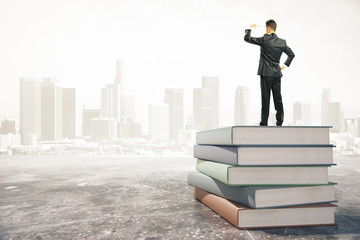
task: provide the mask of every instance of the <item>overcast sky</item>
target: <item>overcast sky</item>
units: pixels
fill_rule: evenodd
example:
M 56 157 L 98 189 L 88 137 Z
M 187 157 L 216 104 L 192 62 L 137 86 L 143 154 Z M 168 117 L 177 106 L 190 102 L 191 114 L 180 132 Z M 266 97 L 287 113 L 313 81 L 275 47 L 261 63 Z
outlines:
M 260 100 L 259 77 L 256 75 L 260 51 L 258 47 L 243 42 L 244 30 L 253 23 L 260 24 L 260 28 L 253 32 L 253 36 L 262 36 L 265 30 L 265 21 L 271 18 L 278 22 L 277 35 L 286 40 L 296 56 L 291 66 L 283 72 L 282 87 L 286 118 L 292 118 L 292 103 L 297 100 L 311 102 L 313 109 L 313 119 L 320 119 L 321 88 L 334 88 L 339 101 L 343 103 L 345 116 L 353 116 L 360 115 L 360 0 L 335 1 L 325 0 L 240 1 L 236 0 L 91 0 L 0 0 L 0 117 L 14 116 L 18 113 L 19 91 L 19 77 L 53 77 L 59 79 L 63 87 L 74 87 L 77 91 L 77 106 L 85 104 L 89 107 L 100 107 L 100 88 L 114 80 L 116 59 L 122 59 L 124 63 L 124 77 L 130 91 L 135 95 L 138 115 L 146 115 L 149 103 L 163 102 L 164 88 L 177 87 L 184 88 L 186 113 L 192 113 L 192 88 L 201 86 L 201 75 L 220 76 L 220 96 L 221 120 L 229 123 L 233 122 L 234 95 L 237 86 L 242 85 L 248 86 L 251 94 L 252 113 L 257 118 L 260 112 Z M 286 61 L 283 55 L 282 62 Z

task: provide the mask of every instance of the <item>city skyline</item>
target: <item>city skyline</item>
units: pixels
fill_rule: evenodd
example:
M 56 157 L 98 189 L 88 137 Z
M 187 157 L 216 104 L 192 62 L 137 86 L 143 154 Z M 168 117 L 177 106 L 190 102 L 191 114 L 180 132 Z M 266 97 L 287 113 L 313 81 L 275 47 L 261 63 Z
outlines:
M 84 128 L 90 128 L 85 126 L 90 124 L 84 114 L 87 109 L 84 104 L 83 110 L 76 111 L 75 105 L 75 88 L 62 88 L 58 79 L 48 78 L 39 79 L 31 78 L 20 78 L 20 103 L 27 104 L 19 107 L 20 113 L 23 112 L 23 117 L 18 119 L 20 122 L 20 133 L 24 138 L 27 133 L 36 134 L 42 138 L 50 140 L 61 139 L 63 135 L 72 138 L 75 136 L 86 136 L 90 134 L 84 132 Z M 95 118 L 115 118 L 117 123 L 124 123 L 117 126 L 118 132 L 117 137 L 123 134 L 120 132 L 121 126 L 131 123 L 124 131 L 130 131 L 131 126 L 136 120 L 136 113 L 134 109 L 135 99 L 133 95 L 129 95 L 122 87 L 124 82 L 120 85 L 118 79 L 120 73 L 116 73 L 115 84 L 106 84 L 104 88 L 101 88 L 102 97 L 100 101 L 102 107 L 98 109 L 99 113 Z M 208 76 L 204 75 L 202 78 L 202 88 L 194 88 L 193 91 L 194 96 L 193 101 L 192 129 L 196 129 L 200 130 L 200 125 L 204 129 L 215 128 L 219 126 L 219 107 L 220 100 L 218 96 L 219 88 L 219 77 L 215 76 Z M 165 88 L 164 101 L 169 107 L 169 139 L 176 139 L 175 135 L 179 134 L 179 131 L 184 130 L 186 117 L 183 105 L 184 101 L 183 96 L 184 89 L 180 88 Z M 322 90 L 321 113 L 321 125 L 329 125 L 333 122 L 334 128 L 339 129 L 344 129 L 344 123 L 340 124 L 345 117 L 341 102 L 336 100 L 336 93 L 334 89 L 323 88 Z M 250 104 L 250 93 L 247 86 L 238 86 L 234 94 L 235 98 L 233 111 L 235 118 L 231 125 L 247 124 L 256 125 L 256 117 L 249 121 L 251 113 L 249 112 Z M 307 101 L 303 102 L 297 101 L 293 103 L 293 116 L 292 121 L 288 121 L 288 125 L 312 125 L 311 103 Z M 44 137 L 44 130 L 36 130 L 36 125 L 47 119 L 51 118 L 46 125 L 46 127 L 55 129 L 56 122 L 60 122 L 58 129 L 53 131 L 53 137 Z M 75 126 L 76 116 L 82 111 L 82 133 L 78 134 L 79 130 L 75 131 Z M 116 115 L 112 109 L 117 105 L 120 107 L 117 111 L 122 118 L 116 119 Z M 215 122 L 206 127 L 206 123 L 201 120 L 203 118 Z M 121 60 L 116 60 L 116 66 L 117 72 L 121 67 Z M 65 130 L 62 129 L 62 121 L 71 120 L 69 118 L 73 119 L 66 124 Z M 20 120 L 25 117 L 29 120 L 25 125 Z M 49 98 L 45 101 L 42 101 L 40 96 L 44 94 L 43 98 Z M 114 99 L 115 91 L 121 94 Z M 67 98 L 61 99 L 63 94 L 66 94 Z M 34 124 L 27 131 L 29 124 Z M 60 137 L 55 137 L 57 132 Z M 42 112 L 41 109 L 49 109 Z M 60 104 L 55 104 L 56 100 Z M 49 123 L 54 125 L 49 127 Z M 225 123 L 220 123 L 223 127 Z M 147 119 L 148 124 L 151 120 Z M 89 108 L 90 112 L 94 110 Z M 41 120 L 38 115 L 44 119 Z M 114 88 L 118 84 L 120 86 Z M 332 121 L 328 120 L 332 117 Z M 173 119 L 177 119 L 175 123 Z M 48 130 L 46 134 L 50 134 Z
M 50 77 L 60 79 L 63 87 L 77 88 L 76 99 L 78 110 L 85 104 L 90 108 L 99 108 L 100 88 L 114 80 L 114 60 L 120 58 L 125 61 L 124 72 L 121 77 L 127 80 L 129 92 L 137 99 L 136 112 L 146 117 L 149 103 L 162 101 L 163 88 L 183 88 L 185 116 L 191 114 L 192 96 L 192 89 L 198 85 L 197 80 L 206 74 L 220 77 L 220 123 L 233 118 L 234 103 L 232 94 L 240 84 L 248 86 L 251 96 L 254 115 L 258 115 L 256 105 L 260 108 L 259 81 L 256 71 L 259 51 L 243 43 L 244 29 L 256 22 L 262 26 L 254 32 L 254 37 L 264 34 L 263 24 L 269 18 L 274 18 L 278 23 L 277 33 L 287 41 L 296 54 L 294 64 L 284 72 L 283 83 L 283 95 L 285 106 L 285 119 L 291 120 L 292 114 L 289 110 L 294 101 L 308 101 L 313 105 L 312 111 L 315 121 L 320 122 L 320 116 L 315 116 L 321 109 L 321 88 L 336 89 L 337 95 L 344 111 L 349 116 L 360 115 L 357 98 L 357 94 L 359 70 L 356 59 L 360 51 L 358 44 L 360 36 L 355 29 L 360 24 L 358 1 L 339 2 L 335 1 L 305 1 L 297 2 L 279 1 L 275 2 L 261 1 L 256 2 L 208 1 L 183 1 L 170 4 L 161 0 L 149 2 L 143 1 L 94 2 L 78 1 L 76 5 L 66 1 L 56 3 L 43 1 L 31 2 L 17 0 L 0 2 L 0 32 L 3 37 L 0 41 L 0 63 L 3 67 L 0 73 L 0 118 L 19 116 L 18 79 L 22 77 Z M 310 39 L 320 39 L 332 33 L 332 37 L 326 41 L 317 41 L 309 48 Z M 273 5 L 271 15 L 267 11 L 267 4 Z M 301 15 L 304 11 L 308 12 L 306 18 Z M 299 34 L 304 30 L 307 34 Z M 283 7 L 289 10 L 283 12 Z M 335 28 L 337 34 L 333 34 Z M 311 36 L 308 40 L 305 36 Z

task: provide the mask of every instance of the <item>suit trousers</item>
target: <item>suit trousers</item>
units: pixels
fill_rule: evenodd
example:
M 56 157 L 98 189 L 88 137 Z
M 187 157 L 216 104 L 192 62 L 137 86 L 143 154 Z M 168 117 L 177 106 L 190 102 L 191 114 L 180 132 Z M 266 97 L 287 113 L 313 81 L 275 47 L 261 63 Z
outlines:
M 281 92 L 281 77 L 275 77 L 261 76 L 260 86 L 261 88 L 261 98 L 262 102 L 261 115 L 261 120 L 260 125 L 268 125 L 268 121 L 270 104 L 270 97 L 271 91 L 273 95 L 273 99 L 276 112 L 276 125 L 281 126 L 283 122 L 284 114 L 282 99 Z

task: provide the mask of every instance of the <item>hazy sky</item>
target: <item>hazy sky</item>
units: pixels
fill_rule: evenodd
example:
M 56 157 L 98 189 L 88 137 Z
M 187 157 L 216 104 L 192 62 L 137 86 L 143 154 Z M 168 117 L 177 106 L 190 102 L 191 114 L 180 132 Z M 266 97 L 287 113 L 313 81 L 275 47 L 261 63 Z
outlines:
M 285 39 L 296 55 L 291 67 L 285 70 L 282 85 L 283 98 L 285 103 L 285 118 L 292 118 L 292 103 L 296 100 L 306 100 L 312 103 L 314 118 L 320 119 L 321 88 L 333 88 L 347 115 L 360 115 L 360 0 L 337 1 L 323 0 L 242 1 L 238 0 L 75 0 L 0 0 L 0 117 L 15 115 L 18 111 L 19 77 L 53 77 L 59 79 L 63 87 L 75 87 L 77 91 L 77 103 L 79 107 L 85 104 L 90 107 L 100 107 L 100 88 L 115 79 L 115 59 L 124 59 L 124 76 L 129 90 L 135 95 L 137 111 L 145 116 L 149 103 L 163 102 L 164 89 L 170 87 L 184 88 L 186 113 L 192 113 L 192 88 L 201 86 L 201 75 L 215 75 L 220 77 L 220 104 L 221 120 L 232 123 L 235 92 L 237 86 L 246 85 L 250 89 L 253 114 L 257 119 L 260 111 L 260 100 L 259 77 L 256 75 L 260 51 L 258 47 L 243 42 L 244 31 L 249 25 L 256 23 L 262 26 L 253 32 L 253 36 L 261 36 L 265 29 L 265 21 L 271 18 L 278 22 L 277 36 Z

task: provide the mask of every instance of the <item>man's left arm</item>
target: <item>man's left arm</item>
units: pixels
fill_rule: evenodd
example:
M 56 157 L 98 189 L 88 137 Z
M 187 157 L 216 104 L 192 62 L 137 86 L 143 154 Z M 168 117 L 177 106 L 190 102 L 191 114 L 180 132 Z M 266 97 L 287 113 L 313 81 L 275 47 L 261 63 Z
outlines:
M 292 61 L 295 56 L 294 52 L 291 49 L 291 48 L 286 45 L 286 44 L 285 42 L 285 46 L 284 50 L 285 54 L 287 54 L 288 57 L 287 58 L 285 62 L 284 61 L 284 66 L 285 64 L 288 68 L 289 67 Z

